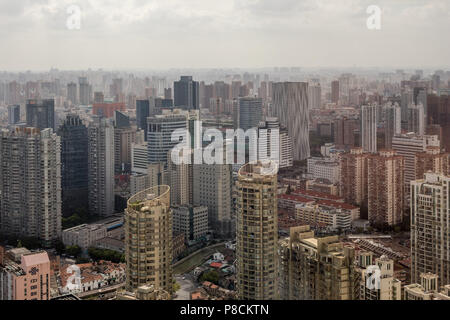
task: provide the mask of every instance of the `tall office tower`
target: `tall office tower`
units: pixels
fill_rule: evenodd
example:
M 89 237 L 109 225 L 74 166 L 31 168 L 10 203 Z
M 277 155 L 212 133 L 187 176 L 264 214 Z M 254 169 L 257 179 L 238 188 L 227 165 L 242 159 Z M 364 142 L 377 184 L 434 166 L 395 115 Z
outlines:
M 61 125 L 58 130 L 58 135 L 61 140 L 61 161 L 62 183 L 62 215 L 69 216 L 81 209 L 87 212 L 88 208 L 88 138 L 87 129 L 78 115 L 73 115 L 69 114 Z
M 132 146 L 136 140 L 136 132 L 135 128 L 130 126 L 126 127 L 114 127 L 114 166 L 115 166 L 114 170 L 115 174 L 127 173 L 131 172 L 132 162 Z
M 310 110 L 316 109 L 320 109 L 322 105 L 321 102 L 321 88 L 320 84 L 315 84 L 313 85 L 309 85 L 308 89 L 309 107 Z
M 54 131 L 55 124 L 54 99 L 46 99 L 44 100 L 27 100 L 26 109 L 26 121 L 28 127 L 35 127 L 41 129 L 52 128 Z
M 355 252 L 354 248 L 345 246 L 343 242 L 340 242 L 338 236 L 334 236 L 319 238 L 314 235 L 314 231 L 310 231 L 310 226 L 306 225 L 304 226 L 294 227 L 290 229 L 290 237 L 279 241 L 280 287 L 280 298 L 284 300 L 355 300 L 359 295 L 359 274 L 355 271 L 354 266 Z
M 238 298 L 242 300 L 273 300 L 278 299 L 278 260 L 277 256 L 278 232 L 277 189 L 277 174 L 278 168 L 275 162 L 270 161 L 243 165 L 239 171 L 237 185 L 238 192 L 237 207 L 237 226 L 236 233 L 237 243 L 236 248 L 237 270 L 237 284 Z
M 450 238 L 448 234 L 448 226 L 450 219 L 450 211 L 448 199 L 448 195 L 450 190 L 450 177 L 434 173 L 426 173 L 424 179 L 412 181 L 411 184 L 411 283 L 417 283 L 420 279 L 420 274 L 430 272 L 438 275 L 442 284 L 450 284 Z
M 32 253 L 28 250 L 24 248 L 18 248 L 12 249 L 3 254 L 2 249 L 4 248 L 0 247 L 0 301 L 5 300 L 50 300 L 50 287 L 51 265 L 48 254 L 45 251 Z
M 136 120 L 137 128 L 143 130 L 144 130 L 144 136 L 146 142 L 147 140 L 147 129 L 148 131 L 147 123 L 147 119 L 150 115 L 150 104 L 148 99 L 144 99 L 146 100 L 136 100 Z
M 0 151 L 2 164 L 0 168 L 0 207 L 0 234 L 5 235 L 31 237 L 39 238 L 45 246 L 51 245 L 52 241 L 57 240 L 61 235 L 61 177 L 60 138 L 50 129 L 40 130 L 36 128 L 17 128 L 13 131 L 9 132 L 5 130 L 1 132 Z
M 77 84 L 73 82 L 71 82 L 67 84 L 67 100 L 71 102 L 72 106 L 73 105 L 77 104 L 78 101 L 77 96 L 78 98 L 77 89 Z
M 251 128 L 257 128 L 259 123 L 262 119 L 262 99 L 258 98 L 250 97 L 243 97 L 239 99 L 239 127 L 245 131 Z
M 293 153 L 294 157 L 294 161 L 304 160 L 310 156 L 309 133 L 308 90 L 308 84 L 303 82 L 286 82 L 282 83 L 273 83 L 273 94 L 271 110 L 271 116 L 279 118 L 280 123 L 288 129 L 289 136 L 295 141 Z
M 392 140 L 395 135 L 401 134 L 401 110 L 398 104 L 387 106 L 385 108 L 385 149 L 392 149 Z
M 439 147 L 427 147 L 426 151 L 417 153 L 415 155 L 415 180 L 423 179 L 426 172 L 430 172 L 442 174 L 446 176 L 450 176 L 450 153 L 442 153 Z
M 79 77 L 79 97 L 78 102 L 82 105 L 89 105 L 91 101 L 91 88 L 86 77 Z
M 17 81 L 13 81 L 8 83 L 7 88 L 6 100 L 7 104 L 19 104 L 23 102 L 23 95 L 21 95 L 21 90 L 22 92 L 21 86 Z
M 450 95 L 433 95 L 428 95 L 427 101 L 428 107 L 428 112 L 429 113 L 425 112 L 426 117 L 428 126 L 433 125 L 440 125 L 442 132 L 442 145 L 448 153 L 450 150 Z
M 392 149 L 396 151 L 396 153 L 404 158 L 404 173 L 405 195 L 406 204 L 409 205 L 409 198 L 410 182 L 415 179 L 415 157 L 416 153 L 420 153 L 426 151 L 427 147 L 439 147 L 440 143 L 437 136 L 431 136 L 427 135 L 423 136 L 419 136 L 412 133 L 408 133 L 410 134 L 405 134 L 394 136 L 392 143 Z
M 337 104 L 339 103 L 340 91 L 339 81 L 336 80 L 331 82 L 331 102 Z
M 88 173 L 89 199 L 89 210 L 92 215 L 99 216 L 108 216 L 113 214 L 115 201 L 114 196 L 114 158 L 114 128 L 112 122 L 108 119 L 103 119 L 94 115 L 93 122 L 89 124 L 88 131 Z
M 208 208 L 204 206 L 194 206 L 187 205 L 183 206 L 172 206 L 173 214 L 173 231 L 176 233 L 184 233 L 186 241 L 196 241 L 203 237 L 207 236 L 208 230 Z
M 392 150 L 384 150 L 377 154 L 372 154 L 367 158 L 368 178 L 368 218 L 371 224 L 380 226 L 385 225 L 393 226 L 402 223 L 404 206 L 404 161 L 403 157 L 398 155 Z
M 408 124 L 408 132 L 413 132 L 417 134 L 418 135 L 424 135 L 425 133 L 425 119 L 423 106 L 419 104 L 420 105 L 411 105 L 408 109 Z
M 8 125 L 14 125 L 20 122 L 20 105 L 12 105 L 8 106 Z
M 169 186 L 163 185 L 158 185 L 133 195 L 128 201 L 125 213 L 125 245 L 126 267 L 126 289 L 129 291 L 134 291 L 139 287 L 143 285 L 153 285 L 155 289 L 162 290 L 172 293 L 173 289 L 172 270 L 172 226 L 173 222 L 172 217 L 172 211 L 170 207 L 170 190 Z
M 367 162 L 368 154 L 364 152 L 361 148 L 354 148 L 348 153 L 340 154 L 340 165 L 341 181 L 339 185 L 340 191 L 340 196 L 344 198 L 347 203 L 358 205 L 363 205 L 367 203 L 367 191 L 368 187 L 367 182 Z
M 186 163 L 176 164 L 172 161 L 171 155 L 171 151 L 168 152 L 167 173 L 167 179 L 166 183 L 170 186 L 171 202 L 172 205 L 186 205 L 191 203 L 190 198 L 192 182 L 189 178 L 190 169 L 191 165 Z M 183 157 L 183 152 L 180 152 L 180 157 Z
M 266 117 L 265 121 L 261 122 L 258 128 L 258 160 L 274 160 L 270 152 L 278 153 L 277 158 L 279 168 L 284 168 L 293 166 L 293 144 L 286 128 L 280 126 L 280 124 L 277 118 Z
M 394 278 L 394 261 L 385 256 L 384 255 L 374 260 L 372 252 L 364 251 L 360 251 L 358 257 L 356 270 L 361 274 L 359 300 L 401 300 L 402 296 L 401 283 L 398 279 Z M 374 281 L 380 281 L 374 283 L 369 281 L 370 274 L 373 270 L 370 266 L 376 266 L 380 269 L 379 279 L 375 279 Z
M 193 80 L 192 76 L 181 76 L 180 80 L 174 82 L 174 103 L 175 107 L 188 110 L 195 109 L 199 109 L 199 83 Z
M 136 144 L 132 144 L 131 156 L 132 166 L 132 173 L 141 174 L 146 174 L 147 170 L 148 162 L 148 147 L 147 143 L 134 143 Z
M 361 106 L 361 146 L 365 152 L 376 153 L 377 151 L 377 107 L 374 105 L 370 106 Z
M 180 129 L 189 130 L 189 121 L 192 120 L 198 119 L 198 111 L 189 111 L 177 109 L 173 110 L 163 110 L 162 114 L 147 118 L 148 131 L 147 132 L 148 154 L 148 159 L 149 163 L 157 163 L 164 162 L 167 166 L 167 159 L 168 152 L 174 148 L 180 142 L 176 141 L 172 141 L 172 134 L 175 130 Z
M 344 118 L 340 118 L 334 121 L 334 143 L 337 149 L 341 149 L 348 150 L 354 148 L 358 146 L 357 139 L 355 139 L 355 131 L 359 129 L 360 125 L 359 121 L 356 119 L 349 119 L 345 117 Z
M 231 94 L 230 98 L 233 99 L 237 99 L 241 97 L 240 95 L 242 83 L 241 81 L 232 81 L 231 86 Z
M 193 204 L 197 206 L 204 206 L 208 207 L 208 212 L 209 226 L 214 232 L 216 238 L 231 238 L 235 232 L 235 227 L 232 215 L 232 168 L 230 164 L 194 164 L 192 172 L 192 180 Z

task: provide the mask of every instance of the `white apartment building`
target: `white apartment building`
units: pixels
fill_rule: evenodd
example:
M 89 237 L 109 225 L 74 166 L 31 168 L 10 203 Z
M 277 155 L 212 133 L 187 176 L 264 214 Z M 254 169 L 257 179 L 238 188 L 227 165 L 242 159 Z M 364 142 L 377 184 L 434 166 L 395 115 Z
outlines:
M 324 158 L 315 157 L 307 159 L 307 167 L 308 173 L 312 175 L 314 179 L 325 179 L 329 181 L 334 184 L 340 182 L 340 165 L 339 161 L 329 158 Z

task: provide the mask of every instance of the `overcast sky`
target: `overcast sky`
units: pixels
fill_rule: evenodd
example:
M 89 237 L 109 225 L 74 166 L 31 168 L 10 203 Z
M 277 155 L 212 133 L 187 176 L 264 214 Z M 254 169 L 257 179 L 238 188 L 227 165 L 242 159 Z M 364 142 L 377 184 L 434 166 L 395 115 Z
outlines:
M 117 69 L 196 68 L 297 66 L 304 67 L 344 67 L 348 66 L 367 67 L 448 67 L 450 63 L 450 0 L 94 0 L 0 0 L 0 70 L 46 70 L 52 67 L 66 70 L 94 68 Z M 366 24 L 369 15 L 365 12 L 369 5 L 378 5 L 382 10 L 381 30 L 368 30 Z M 69 30 L 66 25 L 68 17 L 67 8 L 74 4 L 81 8 L 81 30 Z

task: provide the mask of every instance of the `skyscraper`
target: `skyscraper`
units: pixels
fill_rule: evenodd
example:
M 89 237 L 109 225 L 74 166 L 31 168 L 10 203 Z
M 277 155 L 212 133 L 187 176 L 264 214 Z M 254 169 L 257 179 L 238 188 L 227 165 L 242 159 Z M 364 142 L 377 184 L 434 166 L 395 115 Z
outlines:
M 193 165 L 193 172 L 192 176 L 193 184 L 193 204 L 197 206 L 206 206 L 208 210 L 209 227 L 214 230 L 214 233 L 217 238 L 230 238 L 234 233 L 234 223 L 232 215 L 232 192 L 231 188 L 232 184 L 232 168 L 230 164 L 197 164 Z
M 308 91 L 308 84 L 303 82 L 285 82 L 281 83 L 273 83 L 273 96 L 271 109 L 271 116 L 277 117 L 282 125 L 284 125 L 287 129 L 290 137 L 295 141 L 293 153 L 294 161 L 304 160 L 310 156 L 309 133 Z
M 153 285 L 155 289 L 162 290 L 172 293 L 173 288 L 172 275 L 172 211 L 170 207 L 170 190 L 169 186 L 163 185 L 158 185 L 133 195 L 128 201 L 125 213 L 125 244 L 126 266 L 126 289 L 129 291 L 134 291 L 139 287 L 143 285 Z
M 245 164 L 239 171 L 237 185 L 238 192 L 237 207 L 237 228 L 236 232 L 237 238 L 236 254 L 237 262 L 237 282 L 238 298 L 244 300 L 273 300 L 278 298 L 278 259 L 277 255 L 278 235 L 277 182 L 277 166 L 274 162 L 270 161 L 264 163 L 260 162 L 252 164 Z
M 114 162 L 114 128 L 111 120 L 94 116 L 93 122 L 89 124 L 88 131 L 88 168 L 89 202 L 89 210 L 92 215 L 101 216 L 108 216 L 114 213 Z
M 361 106 L 361 146 L 365 152 L 376 153 L 377 151 L 377 107 L 374 105 L 370 106 Z
M 339 81 L 335 80 L 337 81 L 332 81 L 331 86 L 331 102 L 337 104 L 339 103 L 340 90 Z
M 450 284 L 450 238 L 448 232 L 448 225 L 450 220 L 448 196 L 450 189 L 450 177 L 435 173 L 426 173 L 424 179 L 416 180 L 411 182 L 411 282 L 416 283 L 420 281 L 420 274 L 429 272 L 438 275 L 442 284 Z
M 239 99 L 239 128 L 245 131 L 251 128 L 257 128 L 259 123 L 262 118 L 262 98 L 247 97 L 243 97 Z
M 371 223 L 379 226 L 386 225 L 392 226 L 401 223 L 403 218 L 404 202 L 404 161 L 403 157 L 398 155 L 392 150 L 384 150 L 377 154 L 372 154 L 367 158 L 368 178 L 368 218 Z
M 61 139 L 62 200 L 62 213 L 66 216 L 73 214 L 78 210 L 88 210 L 88 139 L 87 128 L 82 122 L 79 116 L 69 114 L 57 132 Z
M 322 107 L 321 98 L 321 87 L 319 83 L 317 84 L 310 84 L 308 88 L 308 92 L 309 108 L 311 110 L 315 109 L 319 109 Z
M 401 111 L 400 106 L 396 105 L 389 105 L 385 107 L 385 149 L 392 149 L 392 140 L 395 135 L 401 134 Z
M 148 131 L 147 123 L 147 119 L 150 115 L 150 108 L 149 99 L 144 99 L 146 100 L 136 100 L 136 120 L 137 128 L 140 129 L 144 130 L 144 136 L 146 142 L 147 140 L 147 129 Z
M 51 128 L 54 130 L 55 125 L 54 104 L 54 99 L 45 99 L 43 100 L 28 100 L 26 106 L 26 121 L 28 127 L 34 127 L 38 128 L 42 130 L 47 128 Z
M 290 229 L 290 237 L 282 240 L 279 243 L 280 279 L 279 277 L 280 297 L 284 300 L 355 300 L 359 295 L 359 276 L 354 269 L 355 252 L 354 248 L 344 246 L 344 243 L 339 241 L 339 236 L 334 236 L 319 238 L 314 235 L 314 231 L 310 230 L 310 226 L 306 225 L 304 226 L 294 227 Z
M 71 102 L 73 105 L 77 104 L 78 101 L 77 96 L 77 84 L 73 82 L 71 82 L 67 84 L 67 100 Z
M 41 130 L 34 128 L 17 128 L 13 131 L 9 132 L 5 130 L 1 132 L 0 149 L 1 158 L 0 175 L 0 234 L 21 237 L 32 237 L 40 239 L 45 246 L 51 245 L 52 241 L 57 240 L 61 234 L 61 172 L 60 149 L 60 138 L 50 129 Z
M 339 185 L 340 189 L 340 196 L 344 198 L 347 203 L 362 205 L 366 204 L 367 200 L 367 160 L 368 154 L 363 152 L 362 148 L 355 148 L 348 153 L 340 154 L 340 166 L 341 180 Z
M 79 77 L 79 98 L 78 102 L 82 105 L 89 105 L 91 101 L 91 88 L 86 77 Z
M 199 83 L 193 80 L 192 76 L 181 76 L 180 80 L 174 82 L 174 107 L 188 110 L 195 109 L 199 109 Z
M 20 122 L 20 105 L 12 105 L 8 106 L 8 125 L 14 125 Z

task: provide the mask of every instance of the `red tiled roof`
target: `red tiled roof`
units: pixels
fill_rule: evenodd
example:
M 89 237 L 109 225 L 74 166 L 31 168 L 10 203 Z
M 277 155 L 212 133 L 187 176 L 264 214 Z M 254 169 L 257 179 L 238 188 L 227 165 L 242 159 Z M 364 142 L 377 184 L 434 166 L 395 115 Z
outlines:
M 222 265 L 222 263 L 214 262 L 210 264 L 211 267 L 216 268 L 220 268 Z
M 317 204 L 321 205 L 330 206 L 335 208 L 349 210 L 354 210 L 359 208 L 347 203 L 342 203 L 329 200 L 317 200 Z
M 303 189 L 298 189 L 294 191 L 293 190 L 292 194 L 295 195 L 311 197 L 316 198 L 325 198 L 331 200 L 338 200 L 342 201 L 344 199 L 343 198 L 325 193 L 315 191 L 311 191 Z

